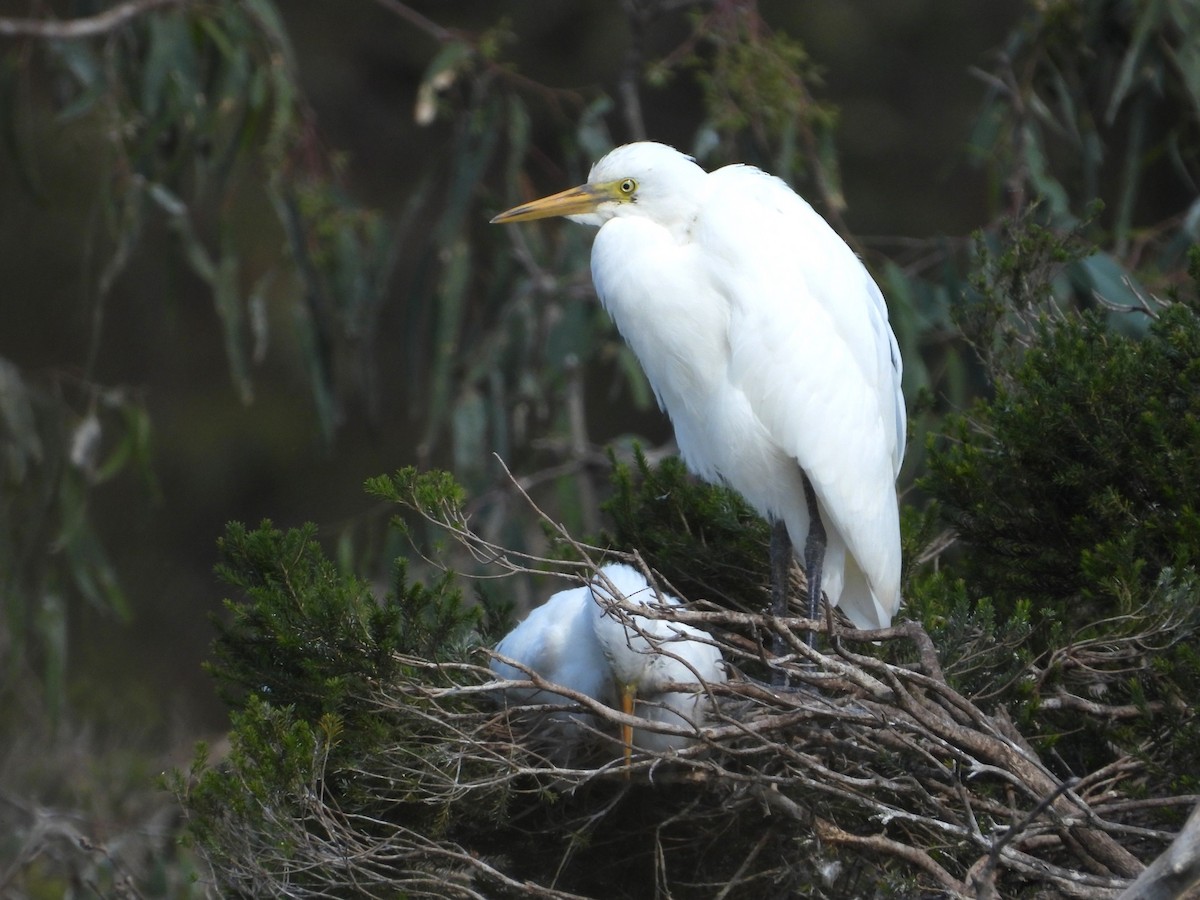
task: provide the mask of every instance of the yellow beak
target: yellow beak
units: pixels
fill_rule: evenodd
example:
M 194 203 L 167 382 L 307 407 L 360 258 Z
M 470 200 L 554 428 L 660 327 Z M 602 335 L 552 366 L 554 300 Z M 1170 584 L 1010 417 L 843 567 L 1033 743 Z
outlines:
M 491 223 L 507 223 L 533 220 L 551 217 L 591 213 L 603 202 L 613 199 L 611 193 L 599 185 L 584 184 L 538 200 L 515 207 L 499 214 L 491 219 Z
M 636 685 L 624 685 L 620 691 L 620 695 L 622 711 L 627 715 L 634 715 L 636 696 Z M 625 764 L 627 768 L 631 765 L 633 733 L 633 726 L 622 723 L 622 736 L 624 747 L 624 754 Z

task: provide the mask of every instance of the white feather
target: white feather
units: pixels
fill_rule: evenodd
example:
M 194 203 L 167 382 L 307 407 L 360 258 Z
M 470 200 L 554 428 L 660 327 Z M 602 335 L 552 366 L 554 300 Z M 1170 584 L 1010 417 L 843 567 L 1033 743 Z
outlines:
M 628 614 L 613 604 L 623 598 L 636 607 L 648 608 L 658 601 L 641 573 L 625 564 L 605 565 L 590 586 L 558 592 L 532 612 L 495 647 L 496 651 L 553 684 L 579 692 L 614 708 L 619 688 L 635 687 L 637 700 L 634 714 L 651 722 L 692 729 L 704 726 L 709 696 L 700 686 L 691 691 L 666 691 L 666 685 L 716 684 L 726 680 L 722 656 L 708 633 L 687 625 Z M 578 712 L 551 713 L 548 732 L 562 751 L 569 751 L 596 726 L 595 717 Z M 634 728 L 632 745 L 647 750 L 681 749 L 693 741 L 689 736 L 658 733 L 651 728 Z M 512 687 L 506 690 L 508 703 L 565 706 L 575 702 L 551 689 Z M 517 681 L 529 680 L 526 671 L 494 658 L 489 665 L 498 678 Z M 667 607 L 680 605 L 678 599 L 665 594 L 661 601 Z
M 829 599 L 862 628 L 888 626 L 900 603 L 900 540 L 894 480 L 904 451 L 905 406 L 900 388 L 901 362 L 881 292 L 859 260 L 830 226 L 782 181 L 749 166 L 729 166 L 708 174 L 683 154 L 661 144 L 638 143 L 616 149 L 593 167 L 589 184 L 631 178 L 638 184 L 633 202 L 602 204 L 593 215 L 575 217 L 601 227 L 592 250 L 592 274 L 599 296 L 643 366 L 658 399 L 671 418 L 685 464 L 704 479 L 729 483 L 763 516 L 784 521 L 796 548 L 804 547 L 810 524 L 800 470 L 812 481 L 828 537 L 823 583 Z

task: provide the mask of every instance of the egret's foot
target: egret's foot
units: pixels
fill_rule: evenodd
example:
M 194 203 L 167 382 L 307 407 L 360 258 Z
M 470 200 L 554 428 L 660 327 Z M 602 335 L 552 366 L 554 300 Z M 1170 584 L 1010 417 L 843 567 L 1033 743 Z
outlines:
M 779 520 L 773 523 L 770 543 L 771 615 L 777 618 L 786 617 L 788 610 L 788 600 L 787 596 L 788 576 L 793 549 L 791 538 L 783 521 Z M 787 648 L 783 636 L 777 632 L 772 632 L 770 647 L 771 655 L 777 659 L 785 655 Z M 774 686 L 787 686 L 787 672 L 773 667 L 771 679 Z
M 820 607 L 822 571 L 826 546 L 826 533 L 821 517 L 815 489 L 806 473 L 802 473 L 803 481 L 809 516 L 809 528 L 804 550 L 804 563 L 809 599 L 808 618 L 815 621 Z M 808 634 L 808 647 L 815 649 L 816 643 L 816 633 L 811 630 Z

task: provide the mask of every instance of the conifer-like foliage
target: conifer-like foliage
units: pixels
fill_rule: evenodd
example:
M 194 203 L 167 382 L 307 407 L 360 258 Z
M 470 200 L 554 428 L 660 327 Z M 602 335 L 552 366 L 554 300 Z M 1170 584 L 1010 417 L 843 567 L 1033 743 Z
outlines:
M 330 874 L 287 873 L 290 859 L 341 839 L 330 833 L 325 804 L 352 810 L 356 816 L 384 815 L 430 837 L 446 831 L 448 803 L 427 797 L 412 798 L 404 787 L 392 795 L 371 786 L 371 773 L 384 768 L 378 760 L 398 745 L 412 752 L 437 736 L 428 723 L 429 710 L 413 707 L 381 714 L 380 696 L 389 686 L 413 675 L 413 660 L 424 666 L 423 683 L 431 685 L 447 680 L 436 672 L 437 664 L 462 657 L 473 640 L 480 610 L 463 608 L 460 594 L 444 576 L 428 586 L 408 581 L 406 564 L 397 560 L 391 591 L 380 600 L 365 581 L 334 566 L 315 539 L 315 525 L 280 532 L 267 521 L 254 531 L 232 522 L 220 544 L 219 577 L 241 593 L 226 602 L 228 621 L 219 621 L 213 661 L 208 665 L 232 710 L 231 751 L 222 767 L 210 767 L 203 747 L 186 778 L 177 774 L 174 785 L 190 813 L 191 833 L 214 863 L 225 870 L 224 887 L 248 895 L 272 895 L 286 876 L 300 888 L 318 890 Z M 455 822 L 468 831 L 479 815 L 489 822 L 494 811 L 480 806 L 456 811 Z
M 922 481 L 958 533 L 959 547 L 929 586 L 959 577 L 960 599 L 1007 619 L 1031 622 L 1027 640 L 1010 645 L 1013 676 L 1023 672 L 1018 692 L 1025 731 L 1053 744 L 1069 764 L 1090 768 L 1113 747 L 1154 759 L 1167 784 L 1193 784 L 1191 759 L 1200 731 L 1188 706 L 1200 692 L 1200 580 L 1195 569 L 1200 551 L 1200 320 L 1191 287 L 1173 302 L 1121 313 L 1149 320 L 1141 336 L 1100 309 L 1066 312 L 1031 303 L 989 321 L 999 337 L 987 346 L 1001 348 L 989 362 L 995 395 L 948 421 L 946 440 L 930 449 L 930 474 Z M 1086 697 L 1097 698 L 1108 715 L 1085 721 L 1078 716 Z M 1200 252 L 1193 251 L 1192 277 L 1199 275 Z
M 266 522 L 252 532 L 239 523 L 231 523 L 219 545 L 222 561 L 216 568 L 220 579 L 243 592 L 240 599 L 225 601 L 230 621 L 217 621 L 216 659 L 209 667 L 233 710 L 244 708 L 249 694 L 278 706 L 290 706 L 310 722 L 327 713 L 345 716 L 372 685 L 384 682 L 397 672 L 399 654 L 416 654 L 435 661 L 446 658 L 478 620 L 478 610 L 464 610 L 458 593 L 445 577 L 430 587 L 408 583 L 406 561 L 397 560 L 393 576 L 393 592 L 380 602 L 363 579 L 339 571 L 317 544 L 315 524 L 283 532 Z
M 639 449 L 631 463 L 613 462 L 612 495 L 602 507 L 612 525 L 598 543 L 643 554 L 667 580 L 686 596 L 708 597 L 735 608 L 761 609 L 766 597 L 768 529 L 766 523 L 753 512 L 739 495 L 725 487 L 705 483 L 689 474 L 680 459 L 671 456 L 652 466 Z
M 1097 312 L 1037 321 L 1032 345 L 1006 383 L 997 384 L 995 399 L 977 404 L 967 416 L 954 418 L 946 450 L 931 457 L 930 489 L 952 510 L 953 522 L 972 551 L 963 558 L 976 594 L 1034 600 L 1041 617 L 1066 622 L 1081 614 L 1104 615 L 1107 597 L 1118 583 L 1133 589 L 1153 583 L 1165 566 L 1186 567 L 1200 557 L 1200 316 L 1179 302 L 1157 313 L 1144 338 L 1134 339 L 1112 331 Z

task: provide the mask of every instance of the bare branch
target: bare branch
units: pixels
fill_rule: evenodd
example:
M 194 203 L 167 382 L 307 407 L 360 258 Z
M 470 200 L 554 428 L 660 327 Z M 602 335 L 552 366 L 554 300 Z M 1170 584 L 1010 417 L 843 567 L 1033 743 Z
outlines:
M 876 853 L 901 859 L 919 868 L 929 874 L 945 888 L 955 894 L 962 895 L 966 893 L 964 884 L 954 877 L 934 860 L 926 851 L 888 838 L 882 835 L 861 836 L 848 833 L 831 822 L 818 818 L 815 822 L 817 834 L 825 841 L 855 848 L 870 853 Z
M 1173 843 L 1121 894 L 1119 900 L 1175 900 L 1200 886 L 1200 805 L 1197 805 Z
M 410 6 L 397 0 L 374 0 L 375 3 L 442 43 L 455 39 L 457 33 L 441 25 L 418 12 Z
M 783 893 L 807 895 L 819 879 L 854 896 L 858 886 L 829 883 L 821 858 L 849 862 L 866 879 L 905 872 L 913 888 L 984 900 L 1027 893 L 1114 899 L 1171 838 L 1160 823 L 1194 796 L 1144 797 L 1151 760 L 1130 754 L 1106 760 L 1076 778 L 1063 774 L 1054 758 L 1043 758 L 1002 707 L 991 712 L 947 682 L 931 639 L 916 622 L 878 631 L 833 628 L 833 652 L 817 652 L 798 636 L 810 625 L 828 633 L 827 623 L 691 604 L 630 608 L 617 597 L 610 612 L 701 626 L 721 650 L 730 675 L 724 684 L 671 683 L 665 691 L 704 693 L 704 720 L 658 722 L 612 708 L 591 696 L 562 687 L 506 658 L 524 677 L 499 681 L 485 666 L 404 657 L 395 680 L 368 699 L 394 739 L 341 774 L 382 813 L 349 814 L 324 799 L 288 825 L 286 861 L 279 855 L 279 835 L 259 834 L 233 863 L 214 867 L 244 892 L 271 893 L 270 872 L 307 872 L 318 885 L 304 895 L 432 895 L 433 872 L 450 885 L 441 896 L 472 897 L 511 892 L 550 897 L 592 889 L 562 874 L 581 871 L 579 857 L 625 837 L 663 894 L 706 888 L 709 895 L 750 893 L 767 882 Z M 420 512 L 502 576 L 550 568 L 580 582 L 593 578 L 597 561 L 614 555 L 640 568 L 651 584 L 661 584 L 637 553 L 617 554 L 583 544 L 539 510 L 517 485 L 518 494 L 580 562 L 551 561 L 512 552 L 477 536 L 457 506 Z M 1075 647 L 1054 664 L 1087 674 L 1128 667 L 1121 648 L 1078 637 Z M 528 886 L 479 846 L 504 846 L 504 828 L 515 829 L 541 856 Z M 627 727 L 689 739 L 680 749 L 640 750 L 625 765 L 620 732 Z M 788 653 L 769 662 L 787 672 L 789 688 L 775 687 L 748 674 L 767 672 L 762 647 L 778 634 Z M 455 827 L 436 836 L 419 833 L 407 811 L 414 807 L 441 809 Z M 1115 710 L 1100 704 L 1075 704 L 1070 711 L 1098 723 L 1110 722 Z M 488 836 L 472 843 L 469 823 L 483 809 L 503 811 L 481 823 Z M 696 848 L 729 845 L 739 848 L 718 866 Z M 903 665 L 880 658 L 893 641 L 908 644 Z M 1133 642 L 1153 646 L 1165 637 L 1153 623 Z M 806 841 L 823 849 L 798 861 L 795 848 Z
M 183 7 L 193 0 L 130 0 L 93 16 L 67 20 L 0 18 L 0 37 L 29 37 L 52 40 L 77 40 L 99 36 L 116 30 L 135 18 L 162 7 Z

